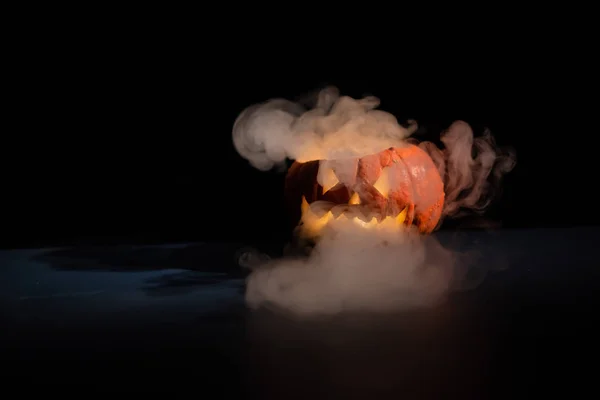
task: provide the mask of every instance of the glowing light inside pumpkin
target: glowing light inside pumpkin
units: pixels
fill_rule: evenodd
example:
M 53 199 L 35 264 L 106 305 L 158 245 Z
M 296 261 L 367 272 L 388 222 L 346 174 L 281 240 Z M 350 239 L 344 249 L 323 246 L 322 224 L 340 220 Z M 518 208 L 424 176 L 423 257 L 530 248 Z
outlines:
M 382 170 L 380 177 L 377 180 L 373 185 L 374 188 L 383 196 L 387 199 L 388 198 L 388 194 L 390 190 L 390 179 L 389 172 L 390 174 L 390 169 L 391 168 L 387 167 Z
M 360 204 L 360 198 L 358 194 L 358 193 L 355 192 L 350 198 L 348 203 L 351 205 L 356 205 Z
M 304 236 L 313 237 L 319 236 L 321 232 L 326 226 L 330 226 L 334 228 L 344 228 L 344 224 L 351 223 L 366 229 L 379 229 L 396 231 L 404 228 L 404 223 L 406 219 L 408 209 L 406 208 L 396 216 L 388 216 L 379 221 L 377 217 L 372 217 L 368 222 L 357 216 L 348 217 L 348 213 L 340 213 L 336 218 L 331 210 L 324 211 L 320 216 L 313 210 L 303 196 L 301 205 L 302 215 L 302 226 L 301 231 Z
M 321 184 L 323 188 L 323 195 L 330 190 L 340 182 L 332 168 L 326 167 L 325 165 L 321 165 L 318 172 L 318 180 Z

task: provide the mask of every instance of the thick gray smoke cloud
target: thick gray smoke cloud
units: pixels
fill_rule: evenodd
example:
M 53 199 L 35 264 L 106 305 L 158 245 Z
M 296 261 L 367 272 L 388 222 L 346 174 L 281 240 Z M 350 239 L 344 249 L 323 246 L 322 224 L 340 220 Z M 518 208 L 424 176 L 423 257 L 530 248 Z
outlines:
M 250 307 L 273 306 L 280 310 L 302 315 L 331 314 L 348 311 L 388 311 L 433 305 L 442 300 L 447 291 L 466 275 L 469 261 L 458 253 L 441 246 L 434 236 L 423 236 L 410 229 L 401 230 L 365 229 L 350 221 L 337 221 L 326 228 L 310 255 L 266 261 L 263 257 L 247 253 L 243 258 L 252 271 L 247 283 L 246 300 Z M 259 170 L 268 170 L 283 163 L 287 158 L 303 162 L 311 160 L 335 160 L 350 164 L 359 157 L 376 153 L 387 148 L 402 145 L 417 127 L 414 123 L 407 128 L 402 127 L 391 114 L 376 110 L 379 100 L 371 97 L 358 100 L 340 96 L 335 89 L 329 88 L 320 92 L 314 108 L 307 109 L 299 104 L 280 99 L 249 107 L 236 120 L 233 130 L 233 141 L 238 153 Z M 514 166 L 514 153 L 499 151 L 490 134 L 475 139 L 469 124 L 458 120 L 441 137 L 444 149 L 437 148 L 433 143 L 425 142 L 419 144 L 433 159 L 445 184 L 444 216 L 453 216 L 466 208 L 481 212 L 489 202 L 494 188 L 488 178 L 498 179 Z

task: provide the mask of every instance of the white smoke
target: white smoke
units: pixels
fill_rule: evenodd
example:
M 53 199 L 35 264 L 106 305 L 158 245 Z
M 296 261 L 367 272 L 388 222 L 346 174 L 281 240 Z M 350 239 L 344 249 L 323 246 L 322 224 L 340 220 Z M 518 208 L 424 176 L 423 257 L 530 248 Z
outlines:
M 233 140 L 236 150 L 256 168 L 260 170 L 269 170 L 275 166 L 283 163 L 287 158 L 303 162 L 315 160 L 353 158 L 376 153 L 387 148 L 400 145 L 416 129 L 415 125 L 405 128 L 400 125 L 394 116 L 386 112 L 374 109 L 380 104 L 376 97 L 368 97 L 358 100 L 345 96 L 340 97 L 336 88 L 329 87 L 320 92 L 315 107 L 307 110 L 299 104 L 283 99 L 276 99 L 252 106 L 243 111 L 235 122 L 233 130 Z
M 485 211 L 500 187 L 500 179 L 514 168 L 516 164 L 516 154 L 512 148 L 499 148 L 490 132 L 486 131 L 481 137 L 474 137 L 473 131 L 470 125 L 463 121 L 455 121 L 441 136 L 441 141 L 444 145 L 444 149 L 440 149 L 431 142 L 422 142 L 418 145 L 428 153 L 437 166 L 444 183 L 445 200 L 443 213 L 443 217 L 456 216 L 462 210 L 479 213 Z
M 327 230 L 309 256 L 285 258 L 258 265 L 248 279 L 246 297 L 247 303 L 252 309 L 264 306 L 298 316 L 330 315 L 345 312 L 386 312 L 434 305 L 443 299 L 453 280 L 455 261 L 455 255 L 443 248 L 433 236 L 425 237 L 409 230 L 402 233 L 380 230 L 366 230 L 349 221 L 336 222 L 336 226 Z
M 368 230 L 354 224 L 336 221 L 323 234 L 310 254 L 268 261 L 256 254 L 244 257 L 244 263 L 253 269 L 247 283 L 246 301 L 250 307 L 271 306 L 280 310 L 302 315 L 331 314 L 348 311 L 388 311 L 433 305 L 442 300 L 450 287 L 465 274 L 467 265 L 459 253 L 443 248 L 433 236 L 423 236 L 410 229 L 402 231 Z M 287 158 L 299 161 L 324 160 L 336 164 L 336 174 L 341 182 L 348 183 L 355 178 L 357 158 L 402 145 L 417 127 L 414 123 L 407 128 L 402 127 L 391 114 L 376 110 L 379 100 L 371 96 L 360 100 L 339 96 L 335 89 L 329 88 L 320 92 L 316 106 L 310 109 L 296 103 L 280 99 L 249 107 L 236 120 L 233 130 L 233 141 L 238 153 L 259 170 L 268 170 L 283 163 Z M 419 144 L 431 157 L 438 168 L 445 186 L 444 216 L 456 215 L 461 208 L 471 208 L 481 212 L 488 203 L 491 188 L 487 177 L 498 178 L 514 167 L 514 153 L 498 151 L 490 135 L 475 139 L 469 125 L 459 120 L 441 137 L 446 149 L 439 149 L 432 143 L 426 142 Z

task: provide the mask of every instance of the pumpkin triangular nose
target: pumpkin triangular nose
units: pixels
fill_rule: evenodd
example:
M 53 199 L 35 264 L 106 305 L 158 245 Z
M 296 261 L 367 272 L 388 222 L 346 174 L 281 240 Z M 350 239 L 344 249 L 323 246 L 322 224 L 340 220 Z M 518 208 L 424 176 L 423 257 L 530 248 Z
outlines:
M 356 205 L 360 204 L 360 198 L 358 194 L 358 193 L 355 192 L 350 198 L 348 202 L 348 204 L 352 205 Z

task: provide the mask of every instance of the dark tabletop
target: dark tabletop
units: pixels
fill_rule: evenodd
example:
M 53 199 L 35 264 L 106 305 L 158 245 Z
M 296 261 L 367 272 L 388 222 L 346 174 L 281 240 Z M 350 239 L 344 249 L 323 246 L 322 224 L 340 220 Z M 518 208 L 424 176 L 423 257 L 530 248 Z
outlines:
M 600 288 L 599 229 L 501 231 L 491 235 L 474 232 L 465 235 L 487 249 L 481 269 L 485 278 L 471 289 L 452 293 L 442 306 L 390 315 L 349 315 L 300 321 L 264 310 L 249 311 L 243 301 L 245 272 L 236 265 L 235 253 L 242 245 L 206 243 L 171 246 L 124 246 L 4 251 L 0 253 L 0 300 L 2 304 L 2 345 L 5 386 L 25 387 L 29 384 L 60 385 L 71 389 L 90 388 L 148 392 L 166 390 L 210 399 L 242 394 L 259 398 L 530 398 L 560 391 L 570 395 L 592 386 L 597 370 L 597 310 L 594 300 Z

